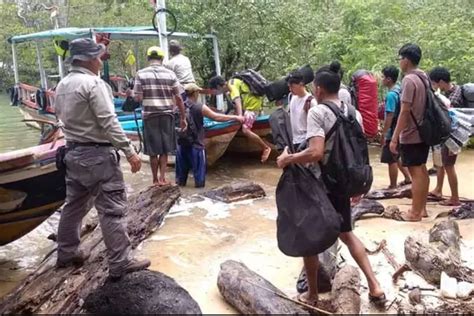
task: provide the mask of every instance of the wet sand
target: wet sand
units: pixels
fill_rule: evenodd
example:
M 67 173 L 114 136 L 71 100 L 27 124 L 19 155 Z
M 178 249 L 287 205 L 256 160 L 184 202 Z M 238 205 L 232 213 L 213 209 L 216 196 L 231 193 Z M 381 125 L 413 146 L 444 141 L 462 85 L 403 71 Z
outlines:
M 276 209 L 274 195 L 276 184 L 281 173 L 272 163 L 263 165 L 252 159 L 234 159 L 226 157 L 210 170 L 206 184 L 208 188 L 237 180 L 249 179 L 261 183 L 268 194 L 267 198 L 228 205 L 191 197 L 200 190 L 192 188 L 192 177 L 183 192 L 183 199 L 173 207 L 163 226 L 139 247 L 136 254 L 152 259 L 151 269 L 160 271 L 169 275 L 190 292 L 200 305 L 203 313 L 235 313 L 234 309 L 225 303 L 218 291 L 216 284 L 220 264 L 229 259 L 241 261 L 291 296 L 296 295 L 295 283 L 302 265 L 301 259 L 288 257 L 279 252 L 276 241 Z M 15 242 L 0 248 L 0 295 L 4 295 L 27 275 L 55 245 L 45 237 L 55 230 L 58 216 L 54 216 L 35 231 Z M 376 243 L 385 238 L 398 263 L 404 263 L 403 242 L 409 234 L 427 237 L 427 232 L 438 219 L 433 219 L 438 213 L 450 209 L 429 202 L 430 218 L 420 223 L 407 223 L 369 216 L 357 221 L 355 231 L 368 248 L 373 249 Z M 474 198 L 474 186 L 471 179 L 474 179 L 474 151 L 463 151 L 456 166 L 458 171 L 461 196 Z M 388 299 L 393 299 L 397 293 L 391 282 L 392 268 L 381 253 L 370 257 L 374 270 L 387 293 Z M 473 220 L 460 220 L 459 224 L 463 238 L 463 255 L 469 265 L 473 266 L 474 241 Z M 124 163 L 124 169 L 129 193 L 137 192 L 151 181 L 147 164 L 139 174 L 132 175 Z M 386 187 L 388 183 L 386 166 L 379 163 L 378 149 L 372 148 L 371 155 L 375 179 L 374 188 Z M 381 201 L 385 205 L 399 205 L 402 210 L 409 207 L 410 199 Z M 362 312 L 376 312 L 369 308 L 364 289 Z M 354 264 L 344 245 L 341 254 L 347 262 Z M 422 282 L 412 273 L 407 273 L 406 278 L 411 282 Z M 446 179 L 444 194 L 450 194 Z M 435 186 L 436 177 L 431 177 L 431 188 Z M 170 168 L 170 178 L 174 177 Z

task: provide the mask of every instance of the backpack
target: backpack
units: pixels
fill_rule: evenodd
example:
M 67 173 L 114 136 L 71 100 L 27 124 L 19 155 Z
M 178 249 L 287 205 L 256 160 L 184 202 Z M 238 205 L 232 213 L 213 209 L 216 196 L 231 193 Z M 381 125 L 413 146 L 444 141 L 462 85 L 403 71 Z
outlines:
M 256 96 L 264 96 L 265 94 L 267 84 L 268 86 L 268 81 L 258 72 L 252 69 L 249 69 L 242 71 L 233 76 L 235 78 L 241 79 L 242 81 L 248 85 L 251 93 Z
M 352 98 L 352 104 L 360 113 L 363 119 L 364 132 L 369 137 L 373 137 L 377 135 L 378 131 L 378 87 L 376 78 L 369 71 L 363 70 L 357 70 L 352 76 L 349 90 Z
M 342 111 L 337 105 L 331 102 L 324 103 L 336 116 L 337 120 L 333 127 L 328 132 L 325 139 L 326 143 L 332 135 L 334 138 L 333 148 L 329 154 L 329 158 L 325 164 L 320 163 L 322 174 L 322 178 L 328 190 L 334 195 L 352 197 L 367 193 L 370 189 L 373 179 L 373 173 L 369 161 L 367 141 L 361 126 L 357 121 L 356 116 L 356 109 L 352 106 L 348 104 L 348 116 L 346 117 Z
M 424 78 L 418 73 L 414 73 L 418 76 L 425 86 L 426 94 L 426 104 L 425 109 L 421 123 L 417 121 L 412 111 L 410 111 L 411 116 L 414 121 L 423 142 L 428 145 L 432 146 L 444 143 L 450 136 L 452 129 L 452 121 L 447 108 L 439 97 L 435 94 L 430 82 L 427 84 Z
M 474 83 L 467 83 L 462 86 L 461 85 L 462 94 L 464 102 L 464 107 L 469 108 L 474 108 Z
M 177 141 L 179 145 L 185 146 L 189 146 L 193 145 L 196 140 L 198 136 L 197 126 L 196 125 L 193 118 L 191 111 L 192 105 L 190 107 L 186 101 L 185 108 L 185 116 L 187 124 L 187 127 L 185 131 L 178 131 L 178 139 Z

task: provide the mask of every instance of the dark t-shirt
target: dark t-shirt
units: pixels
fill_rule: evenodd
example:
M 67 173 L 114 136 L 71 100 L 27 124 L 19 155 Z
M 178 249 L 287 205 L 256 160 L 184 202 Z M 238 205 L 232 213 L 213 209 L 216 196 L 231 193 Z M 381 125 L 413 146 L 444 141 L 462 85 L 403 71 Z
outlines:
M 198 102 L 195 103 L 188 99 L 186 105 L 190 112 L 190 116 L 193 121 L 196 131 L 196 136 L 194 139 L 193 146 L 199 148 L 204 149 L 205 145 L 204 144 L 205 135 L 204 124 L 204 120 L 202 112 L 203 105 Z

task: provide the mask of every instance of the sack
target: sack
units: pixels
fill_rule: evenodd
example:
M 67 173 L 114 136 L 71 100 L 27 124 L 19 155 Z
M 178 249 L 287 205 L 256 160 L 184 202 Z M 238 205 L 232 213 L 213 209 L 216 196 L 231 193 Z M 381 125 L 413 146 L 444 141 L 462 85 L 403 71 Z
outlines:
M 467 83 L 462 86 L 461 85 L 462 94 L 464 101 L 464 107 L 469 108 L 474 108 L 474 83 Z
M 278 213 L 277 222 L 277 236 L 278 246 L 281 251 L 288 256 L 301 257 L 313 256 L 323 252 L 334 244 L 340 233 L 342 218 L 336 211 L 329 200 L 323 184 L 311 171 L 300 165 L 291 165 L 286 167 L 278 183 L 276 191 L 276 201 Z
M 426 92 L 426 104 L 425 109 L 421 123 L 417 121 L 412 111 L 410 111 L 411 116 L 414 121 L 423 142 L 428 145 L 431 146 L 442 144 L 448 139 L 452 131 L 452 121 L 450 115 L 449 117 L 448 109 L 439 97 L 434 92 L 430 83 L 427 84 L 424 78 L 419 73 L 414 73 L 418 76 L 425 86 Z
M 363 119 L 364 133 L 370 138 L 375 137 L 378 132 L 378 88 L 377 81 L 373 74 L 365 70 L 357 70 L 352 76 L 350 86 L 350 91 L 352 99 L 352 105 L 360 112 Z
M 140 107 L 140 103 L 134 100 L 134 98 L 128 95 L 126 99 L 122 105 L 122 111 L 128 112 L 132 112 L 136 110 L 136 109 Z
M 247 69 L 234 75 L 234 78 L 236 78 L 240 79 L 249 86 L 250 91 L 253 95 L 258 96 L 264 96 L 265 94 L 265 89 L 268 84 L 268 82 L 261 74 L 256 71 L 252 69 Z
M 185 131 L 178 130 L 178 139 L 177 141 L 179 145 L 185 146 L 189 146 L 193 145 L 197 138 L 198 134 L 197 127 L 192 116 L 191 111 L 191 107 L 190 107 L 186 105 L 185 110 L 185 116 L 187 124 L 187 127 Z
M 342 217 L 336 212 L 327 196 L 323 183 L 308 169 L 300 165 L 289 165 L 283 172 L 276 189 L 276 201 L 278 213 L 277 222 L 277 235 L 278 247 L 285 255 L 298 257 L 317 255 L 333 245 L 339 236 Z M 290 116 L 283 108 L 278 108 L 271 115 L 269 120 L 275 145 L 279 153 L 287 146 L 290 152 L 294 152 Z
M 326 143 L 333 136 L 334 142 L 326 164 L 321 163 L 322 178 L 327 188 L 333 195 L 346 196 L 352 197 L 367 193 L 370 189 L 373 179 L 373 173 L 369 161 L 367 141 L 360 125 L 357 121 L 355 108 L 349 105 L 347 118 L 335 103 L 328 102 L 323 104 L 327 106 L 337 117 L 337 121 L 327 134 L 325 139 Z

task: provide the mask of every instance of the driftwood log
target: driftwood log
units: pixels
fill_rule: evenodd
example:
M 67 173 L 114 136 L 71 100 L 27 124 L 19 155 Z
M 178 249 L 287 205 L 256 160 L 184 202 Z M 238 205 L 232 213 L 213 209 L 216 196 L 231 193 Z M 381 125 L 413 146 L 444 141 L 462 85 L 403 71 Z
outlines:
M 0 314 L 10 313 L 17 314 L 43 313 L 48 314 L 68 313 L 68 314 L 80 312 L 84 300 L 91 292 L 104 283 L 108 275 L 107 270 L 107 258 L 105 246 L 102 241 L 102 233 L 98 227 L 92 232 L 84 237 L 81 244 L 83 249 L 90 251 L 91 255 L 85 265 L 79 268 L 72 267 L 59 270 L 55 269 L 55 256 L 51 256 L 42 262 L 36 271 L 29 276 L 14 290 L 0 300 Z M 171 207 L 180 196 L 179 188 L 175 186 L 169 186 L 159 187 L 153 186 L 130 198 L 128 204 L 128 209 L 124 219 L 127 223 L 128 232 L 131 240 L 133 249 L 155 230 L 160 224 Z
M 411 188 L 411 184 L 406 185 L 400 186 L 394 189 L 385 189 L 373 190 L 366 194 L 364 198 L 371 199 L 382 199 L 403 198 L 411 198 L 412 196 Z
M 221 269 L 218 276 L 217 285 L 221 294 L 227 302 L 243 314 L 307 314 L 309 313 L 297 304 L 289 300 L 282 298 L 285 294 L 268 281 L 256 273 L 251 270 L 242 263 L 230 260 L 221 263 Z
M 217 187 L 203 193 L 203 196 L 207 197 L 211 199 L 216 200 L 227 203 L 231 203 L 248 199 L 260 198 L 266 196 L 265 192 L 261 186 L 255 183 L 251 182 L 235 182 L 230 184 Z
M 342 314 L 359 315 L 361 306 L 360 291 L 360 275 L 358 269 L 350 265 L 346 265 L 337 272 L 333 282 L 332 294 L 333 300 L 333 305 L 335 308 L 337 314 Z
M 187 291 L 180 286 L 171 278 L 159 272 L 145 270 L 128 274 L 116 282 L 107 280 L 105 284 L 94 291 L 86 298 L 84 306 L 85 310 L 89 313 L 103 315 L 134 315 L 183 314 L 202 314 L 201 309 L 195 300 L 191 297 Z
M 364 198 L 352 208 L 351 214 L 352 218 L 352 222 L 353 224 L 363 216 L 363 215 L 368 214 L 375 214 L 379 215 L 383 214 L 384 210 L 385 210 L 384 206 L 380 203 L 374 200 Z
M 435 225 L 430 231 L 430 242 L 428 243 L 410 236 L 406 239 L 404 248 L 406 260 L 409 267 L 423 276 L 429 282 L 435 284 L 440 284 L 441 272 L 444 272 L 450 276 L 459 280 L 474 283 L 474 270 L 467 267 L 463 266 L 460 258 L 459 243 L 460 238 L 458 224 L 454 221 L 443 221 Z

